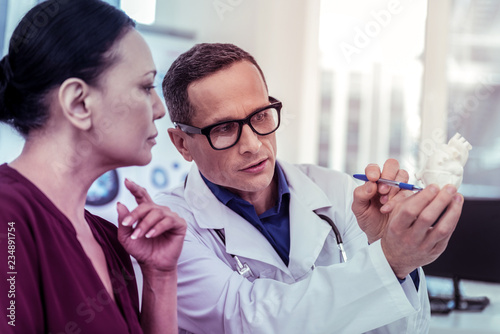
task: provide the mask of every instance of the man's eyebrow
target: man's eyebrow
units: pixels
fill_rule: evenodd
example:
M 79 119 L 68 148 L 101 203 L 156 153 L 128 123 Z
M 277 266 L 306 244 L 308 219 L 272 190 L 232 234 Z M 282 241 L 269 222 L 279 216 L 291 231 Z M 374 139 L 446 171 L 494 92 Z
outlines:
M 215 124 L 225 122 L 236 121 L 241 119 L 236 119 L 229 116 L 227 117 L 223 117 L 214 119 L 210 124 Z
M 249 115 L 257 111 L 267 107 L 270 105 L 268 101 L 268 104 L 264 105 L 253 110 L 246 116 L 244 118 L 236 119 L 229 116 L 223 117 L 217 119 L 217 118 L 210 123 L 210 125 L 224 122 L 233 121 L 238 121 L 242 119 L 245 119 Z

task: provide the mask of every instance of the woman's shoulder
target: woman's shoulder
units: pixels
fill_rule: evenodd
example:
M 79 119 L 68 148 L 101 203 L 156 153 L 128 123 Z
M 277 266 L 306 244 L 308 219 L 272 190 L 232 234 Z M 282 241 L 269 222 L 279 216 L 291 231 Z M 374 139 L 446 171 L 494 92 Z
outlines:
M 14 210 L 23 209 L 30 205 L 35 195 L 30 189 L 27 184 L 20 176 L 18 172 L 11 168 L 6 164 L 0 165 L 0 213 Z
M 54 216 L 54 219 L 61 219 L 62 214 L 45 194 L 34 184 L 17 171 L 6 164 L 0 165 L 0 217 L 5 218 L 9 218 L 6 216 L 14 216 L 27 221 L 36 221 L 48 215 Z

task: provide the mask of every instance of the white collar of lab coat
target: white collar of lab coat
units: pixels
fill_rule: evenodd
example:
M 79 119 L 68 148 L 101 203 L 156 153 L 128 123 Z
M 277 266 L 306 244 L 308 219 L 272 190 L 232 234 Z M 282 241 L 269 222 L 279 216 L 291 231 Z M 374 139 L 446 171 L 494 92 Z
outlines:
M 287 268 L 275 250 L 263 235 L 251 224 L 220 202 L 206 185 L 201 177 L 197 165 L 193 164 L 186 183 L 185 194 L 186 201 L 190 207 L 199 227 L 209 229 L 224 229 L 226 237 L 226 252 L 235 255 L 264 262 L 272 265 L 289 274 L 294 271 L 307 271 L 315 261 L 323 246 L 324 240 L 331 230 L 330 226 L 316 215 L 313 211 L 319 209 L 331 207 L 331 203 L 326 195 L 311 179 L 295 166 L 279 161 L 290 189 L 290 233 L 291 243 L 289 268 Z
M 299 278 L 302 274 L 306 274 L 314 264 L 322 249 L 328 235 L 332 230 L 329 224 L 321 219 L 315 212 L 319 210 L 323 211 L 333 206 L 332 203 L 323 190 L 307 175 L 301 170 L 295 166 L 279 161 L 280 164 L 287 179 L 291 194 L 290 199 L 290 236 L 291 240 L 289 269 L 293 272 L 295 277 Z

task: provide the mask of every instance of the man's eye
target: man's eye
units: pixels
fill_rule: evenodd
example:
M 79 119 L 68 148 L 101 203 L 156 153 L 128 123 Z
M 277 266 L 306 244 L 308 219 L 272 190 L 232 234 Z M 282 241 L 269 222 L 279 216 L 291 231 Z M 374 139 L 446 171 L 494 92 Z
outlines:
M 270 111 L 269 110 L 265 110 L 263 111 L 258 113 L 252 117 L 252 121 L 255 122 L 262 122 L 266 121 L 269 118 L 270 114 L 269 116 Z
M 254 120 L 259 121 L 261 121 L 265 119 L 266 118 L 266 114 L 264 113 L 259 113 L 254 116 Z
M 234 131 L 237 127 L 237 123 L 228 123 L 217 126 L 211 130 L 212 134 L 222 135 L 234 132 Z

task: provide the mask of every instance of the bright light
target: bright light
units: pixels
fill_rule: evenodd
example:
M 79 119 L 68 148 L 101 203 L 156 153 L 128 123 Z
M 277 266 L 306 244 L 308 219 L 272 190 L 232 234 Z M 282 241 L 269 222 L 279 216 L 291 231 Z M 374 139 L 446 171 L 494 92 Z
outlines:
M 133 19 L 138 23 L 151 25 L 155 22 L 156 6 L 156 0 L 143 0 L 139 1 L 135 0 L 122 0 L 120 5 L 123 11 L 124 11 Z

